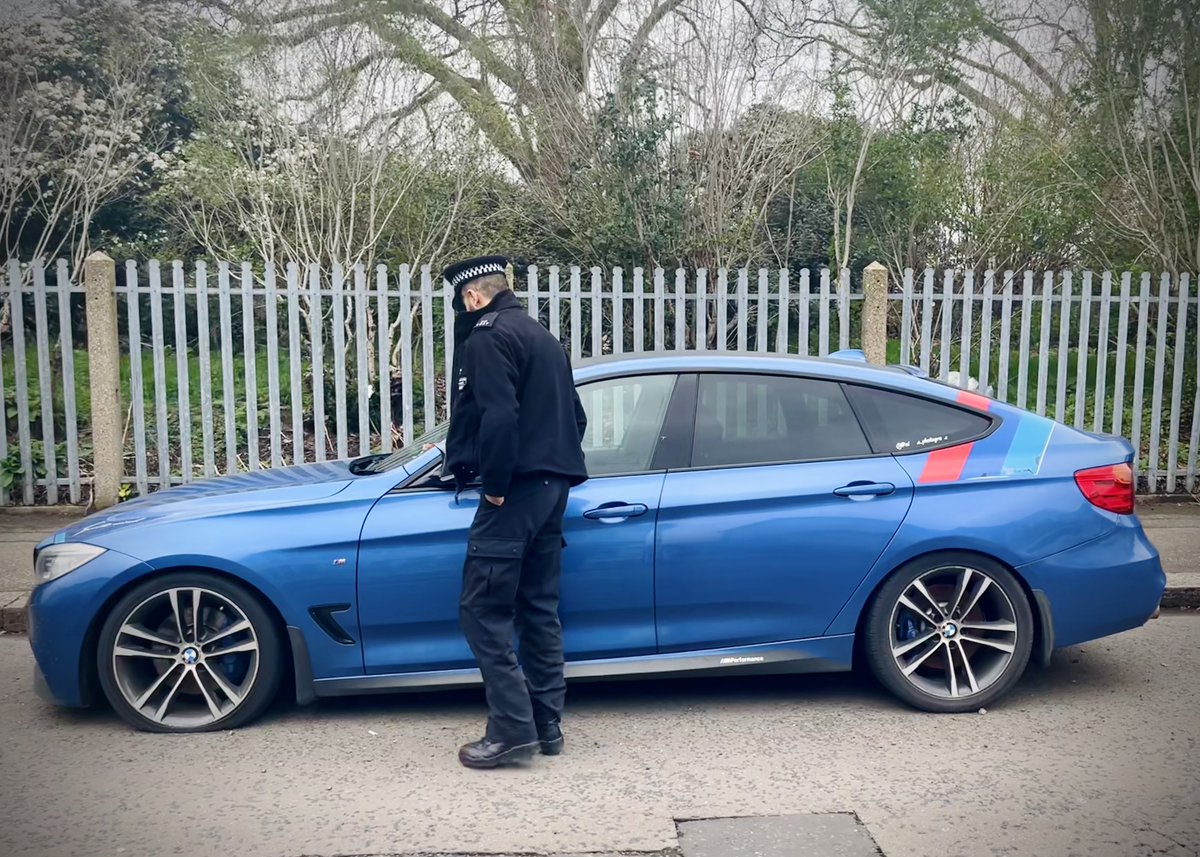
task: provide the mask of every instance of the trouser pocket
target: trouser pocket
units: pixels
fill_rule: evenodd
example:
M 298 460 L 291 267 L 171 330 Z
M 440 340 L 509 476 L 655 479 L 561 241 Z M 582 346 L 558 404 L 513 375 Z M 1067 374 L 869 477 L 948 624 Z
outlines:
M 515 600 L 525 548 L 524 540 L 518 538 L 469 538 L 464 571 L 462 606 L 475 609 L 496 606 L 511 605 Z

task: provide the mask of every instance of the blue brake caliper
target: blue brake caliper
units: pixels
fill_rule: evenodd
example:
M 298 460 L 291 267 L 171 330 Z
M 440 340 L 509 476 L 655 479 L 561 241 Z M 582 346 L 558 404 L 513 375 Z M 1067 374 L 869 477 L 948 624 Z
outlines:
M 227 656 L 220 659 L 219 667 L 230 682 L 238 682 L 244 677 L 245 669 L 238 661 L 237 656 Z

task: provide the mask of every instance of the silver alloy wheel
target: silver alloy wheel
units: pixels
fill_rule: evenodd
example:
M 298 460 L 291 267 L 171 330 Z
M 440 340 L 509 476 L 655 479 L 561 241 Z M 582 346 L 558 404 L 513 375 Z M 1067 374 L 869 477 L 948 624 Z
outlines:
M 142 716 L 167 727 L 200 728 L 228 716 L 244 702 L 258 676 L 260 655 L 257 634 L 246 613 L 228 598 L 210 589 L 199 587 L 179 587 L 157 593 L 137 605 L 123 621 L 115 637 L 112 655 L 113 675 L 124 700 Z
M 916 689 L 940 698 L 955 699 L 980 693 L 998 681 L 1012 662 L 1017 645 L 1018 625 L 1013 603 L 1000 585 L 986 572 L 963 566 L 947 566 L 933 569 L 923 574 L 906 587 L 893 608 L 889 625 L 892 656 L 902 675 Z

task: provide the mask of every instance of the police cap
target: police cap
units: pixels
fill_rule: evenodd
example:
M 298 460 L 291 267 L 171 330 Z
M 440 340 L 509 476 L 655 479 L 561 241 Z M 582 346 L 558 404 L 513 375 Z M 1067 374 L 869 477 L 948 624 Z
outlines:
M 452 304 L 455 310 L 461 312 L 465 310 L 462 294 L 463 289 L 472 281 L 481 277 L 497 274 L 505 274 L 510 259 L 502 255 L 492 255 L 472 258 L 455 263 L 445 268 L 442 275 L 450 285 L 454 293 Z

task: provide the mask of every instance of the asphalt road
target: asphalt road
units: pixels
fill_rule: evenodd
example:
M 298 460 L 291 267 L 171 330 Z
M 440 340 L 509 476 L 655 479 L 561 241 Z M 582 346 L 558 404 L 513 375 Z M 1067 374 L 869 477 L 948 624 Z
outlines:
M 1058 654 L 1049 670 L 1032 669 L 1008 699 L 982 715 L 934 716 L 905 710 L 867 680 L 846 675 L 574 685 L 569 698 L 568 753 L 516 770 L 473 773 L 456 764 L 455 748 L 481 730 L 481 695 L 475 692 L 388 696 L 327 702 L 303 710 L 284 703 L 259 724 L 235 733 L 158 737 L 130 731 L 107 711 L 64 712 L 42 704 L 32 691 L 30 651 L 24 637 L 0 636 L 0 853 L 18 855 L 336 855 L 411 852 L 577 852 L 652 851 L 677 846 L 675 819 L 855 811 L 887 857 L 926 855 L 1197 855 L 1200 842 L 1200 615 L 1167 614 L 1142 629 Z

